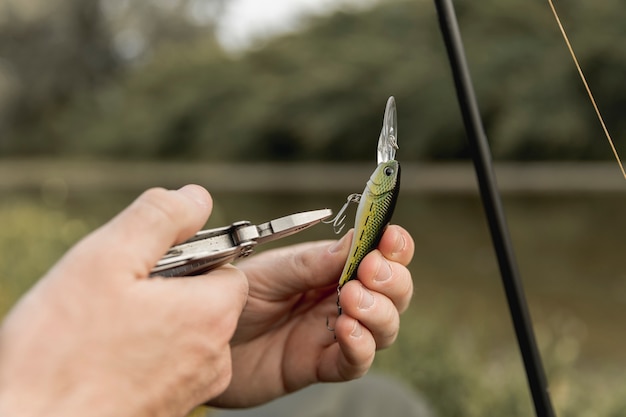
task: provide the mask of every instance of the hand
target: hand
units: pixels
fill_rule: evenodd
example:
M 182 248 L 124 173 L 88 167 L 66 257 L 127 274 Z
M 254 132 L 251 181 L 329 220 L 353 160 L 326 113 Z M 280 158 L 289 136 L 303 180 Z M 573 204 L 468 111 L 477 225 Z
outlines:
M 145 193 L 116 218 L 80 242 L 24 297 L 7 317 L 0 331 L 0 416 L 24 416 L 182 416 L 195 406 L 221 393 L 230 382 L 231 371 L 230 340 L 247 297 L 247 282 L 244 275 L 232 266 L 219 268 L 204 276 L 174 279 L 147 279 L 150 270 L 171 245 L 189 237 L 205 223 L 213 205 L 208 193 L 198 186 L 187 186 L 178 191 L 152 190 Z
M 390 225 L 386 230 L 377 249 L 366 256 L 358 269 L 358 280 L 349 281 L 341 290 L 342 315 L 337 318 L 337 281 L 348 254 L 352 231 L 338 242 L 307 243 L 260 253 L 238 264 L 249 280 L 249 297 L 231 345 L 233 361 L 233 379 L 227 390 L 209 404 L 224 407 L 241 407 L 257 405 L 316 382 L 345 381 L 362 376 L 371 366 L 376 350 L 387 347 L 396 339 L 399 327 L 399 313 L 407 309 L 413 290 L 411 275 L 406 267 L 414 254 L 414 241 L 402 227 Z M 327 329 L 327 318 L 335 329 L 334 333 Z

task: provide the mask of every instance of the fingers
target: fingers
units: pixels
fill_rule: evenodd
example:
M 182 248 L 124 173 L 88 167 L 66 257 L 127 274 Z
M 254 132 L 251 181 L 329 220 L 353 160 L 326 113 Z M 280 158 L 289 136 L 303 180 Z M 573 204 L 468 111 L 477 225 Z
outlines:
M 147 348 L 151 353 L 145 355 L 152 358 L 152 366 L 168 370 L 159 376 L 157 369 L 151 371 L 166 387 L 181 386 L 185 389 L 180 393 L 191 404 L 199 404 L 222 393 L 229 385 L 232 375 L 230 342 L 247 299 L 247 278 L 236 268 L 228 265 L 215 269 L 206 275 L 171 279 L 158 277 L 130 282 L 125 288 L 124 295 L 131 295 L 130 304 L 117 318 L 123 318 L 125 327 L 131 326 L 131 334 L 146 335 L 136 341 L 137 346 L 130 344 L 131 349 Z M 156 358 L 154 352 L 161 353 Z
M 411 260 L 414 250 L 414 243 L 409 234 L 402 228 L 398 226 L 389 226 L 385 232 L 377 249 L 368 254 L 361 263 L 357 272 L 358 280 L 349 281 L 341 290 L 340 301 L 344 314 L 356 320 L 370 332 L 378 349 L 385 348 L 391 345 L 397 337 L 400 322 L 399 315 L 408 308 L 413 292 L 413 282 L 410 272 L 406 266 Z
M 376 347 L 376 343 L 373 336 L 370 331 L 355 319 L 347 315 L 343 314 L 337 318 L 335 325 L 335 333 L 337 342 L 329 346 L 321 358 L 319 365 L 319 380 L 325 382 L 331 382 L 346 381 L 361 377 L 366 373 L 372 364 L 375 356 Z
M 383 235 L 377 249 L 368 254 L 361 263 L 357 272 L 358 280 L 372 292 L 382 294 L 389 298 L 401 314 L 408 308 L 413 292 L 413 282 L 410 272 L 406 267 L 412 259 L 414 251 L 414 243 L 410 235 L 401 226 L 389 226 Z
M 408 306 L 413 292 L 413 282 L 409 271 L 406 267 L 411 260 L 414 252 L 414 243 L 407 231 L 398 226 L 388 226 L 377 249 L 368 254 L 361 263 L 358 270 L 358 280 L 351 281 L 342 287 L 340 298 L 342 313 L 334 324 L 336 338 L 338 343 L 329 346 L 326 352 L 327 356 L 320 365 L 320 377 L 327 381 L 338 381 L 354 379 L 366 373 L 373 361 L 376 350 L 388 347 L 396 340 L 399 331 L 400 315 Z
M 358 322 L 358 324 L 369 332 L 375 343 L 375 349 L 382 349 L 390 346 L 396 339 L 398 334 L 400 321 L 399 312 L 395 306 L 389 298 L 383 294 L 371 291 L 361 283 L 355 280 L 350 282 L 343 287 L 340 297 L 340 303 L 342 307 L 343 314 L 339 318 L 345 315 Z M 355 333 L 353 329 L 351 333 Z
M 207 191 L 197 185 L 189 185 L 175 191 L 169 191 L 157 188 L 146 191 L 127 208 L 111 221 L 84 240 L 76 250 L 89 261 L 92 274 L 98 271 L 98 266 L 107 268 L 109 275 L 113 267 L 137 277 L 145 277 L 160 258 L 173 244 L 178 243 L 191 236 L 204 225 L 212 209 L 212 201 Z
M 366 256 L 361 263 L 357 272 L 359 282 L 371 291 L 386 296 L 400 313 L 405 311 L 408 307 L 413 293 L 413 281 L 409 270 L 401 264 L 396 262 L 390 262 L 379 250 L 375 250 Z

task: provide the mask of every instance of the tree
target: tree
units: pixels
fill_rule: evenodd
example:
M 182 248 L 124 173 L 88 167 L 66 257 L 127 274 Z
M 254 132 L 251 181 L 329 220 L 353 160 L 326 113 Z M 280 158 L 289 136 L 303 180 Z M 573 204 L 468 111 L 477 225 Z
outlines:
M 118 81 L 128 67 L 136 64 L 137 59 L 145 58 L 162 44 L 168 42 L 186 42 L 213 33 L 215 21 L 225 0 L 177 0 L 156 2 L 145 0 L 126 2 L 114 0 L 59 0 L 48 2 L 27 1 L 13 2 L 7 0 L 0 11 L 0 57 L 0 103 L 3 116 L 0 122 L 0 151 L 19 154 L 61 152 L 66 145 L 65 141 L 49 131 L 69 103 L 79 95 L 94 95 Z M 200 12 L 214 7 L 212 14 Z
M 466 159 L 468 150 L 433 3 L 403 0 L 389 0 L 363 11 L 347 11 L 308 20 L 301 31 L 278 38 L 235 58 L 224 53 L 207 30 L 190 27 L 182 31 L 189 2 L 171 0 L 180 7 L 163 9 L 138 2 L 134 7 L 156 8 L 151 13 L 177 12 L 180 20 L 173 19 L 169 29 L 167 19 L 149 18 L 146 23 L 128 23 L 124 13 L 108 12 L 118 24 L 112 33 L 124 33 L 126 27 L 136 28 L 147 41 L 139 54 L 114 74 L 114 82 L 73 94 L 69 104 L 30 130 L 31 134 L 53 138 L 59 152 L 124 158 L 266 159 L 371 160 L 382 121 L 383 106 L 389 94 L 397 97 L 401 154 L 404 159 Z M 547 4 L 517 0 L 459 1 L 455 2 L 481 109 L 496 159 L 595 159 L 612 157 Z M 626 55 L 614 52 L 626 28 L 622 24 L 621 8 L 618 0 L 606 0 L 601 7 L 581 0 L 569 0 L 562 15 L 609 125 L 619 132 L 626 124 L 621 115 L 626 89 L 619 80 L 626 68 Z

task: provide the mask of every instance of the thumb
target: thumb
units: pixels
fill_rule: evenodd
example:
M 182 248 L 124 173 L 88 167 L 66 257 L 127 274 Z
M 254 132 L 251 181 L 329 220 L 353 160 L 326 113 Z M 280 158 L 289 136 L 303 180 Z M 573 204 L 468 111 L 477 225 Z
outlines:
M 303 243 L 264 252 L 240 262 L 237 266 L 246 273 L 252 286 L 280 291 L 280 294 L 274 294 L 278 297 L 300 293 L 308 290 L 322 288 L 337 284 L 338 279 L 347 257 L 353 233 L 352 229 L 338 241 L 331 242 L 327 241 Z
M 147 277 L 151 269 L 173 244 L 181 242 L 190 237 L 204 225 L 212 209 L 212 199 L 205 189 L 196 185 L 188 185 L 174 192 L 159 188 L 147 190 L 128 207 L 109 222 L 80 242 L 72 252 L 79 252 L 79 256 L 86 260 L 82 265 L 88 265 L 92 274 L 101 270 L 106 270 L 108 275 L 117 270 L 122 275 L 127 277 L 129 273 L 136 278 Z

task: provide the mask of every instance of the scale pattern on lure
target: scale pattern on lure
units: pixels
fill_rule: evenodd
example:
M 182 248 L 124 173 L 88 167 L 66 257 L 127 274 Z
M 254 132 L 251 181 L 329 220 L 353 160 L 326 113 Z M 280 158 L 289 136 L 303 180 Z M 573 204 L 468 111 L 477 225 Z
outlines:
M 337 233 L 341 232 L 345 218 L 344 212 L 350 202 L 359 202 L 355 218 L 354 232 L 348 257 L 340 277 L 337 288 L 338 294 L 345 283 L 356 278 L 357 269 L 364 257 L 377 247 L 382 235 L 392 216 L 398 196 L 400 187 L 400 164 L 395 159 L 395 152 L 398 148 L 397 141 L 397 128 L 395 98 L 389 97 L 385 111 L 382 128 L 377 147 L 377 167 L 371 175 L 362 194 L 352 194 L 333 220 L 329 222 L 334 224 Z M 338 300 L 338 311 L 341 315 L 341 307 Z
M 392 216 L 399 192 L 400 176 L 400 165 L 395 159 L 387 162 L 380 163 L 370 177 L 360 198 L 355 218 L 354 234 L 350 248 L 349 255 L 339 280 L 338 288 L 340 289 L 346 282 L 355 278 L 357 269 L 362 259 L 378 245 L 384 231 Z

